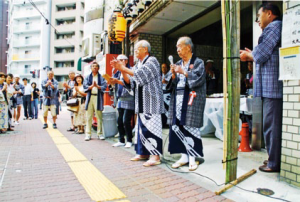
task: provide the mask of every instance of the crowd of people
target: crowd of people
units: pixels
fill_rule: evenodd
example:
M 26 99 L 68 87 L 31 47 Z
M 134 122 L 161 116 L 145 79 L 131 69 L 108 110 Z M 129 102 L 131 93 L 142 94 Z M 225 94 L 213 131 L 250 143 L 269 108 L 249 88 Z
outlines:
M 203 157 L 203 147 L 200 129 L 203 125 L 203 117 L 207 94 L 211 94 L 216 87 L 219 74 L 212 66 L 214 60 L 209 60 L 205 63 L 193 53 L 193 44 L 191 38 L 186 36 L 178 39 L 176 46 L 178 55 L 181 59 L 168 67 L 165 63 L 161 66 L 156 58 L 151 55 L 151 46 L 148 41 L 142 40 L 136 43 L 134 50 L 138 62 L 131 68 L 125 55 L 120 55 L 109 63 L 113 67 L 112 76 L 106 81 L 99 72 L 100 65 L 96 62 L 91 63 L 91 73 L 84 78 L 80 73 L 76 75 L 74 71 L 69 71 L 69 80 L 63 84 L 67 100 L 76 99 L 77 110 L 70 112 L 71 127 L 67 131 L 73 131 L 79 134 L 85 134 L 85 141 L 91 140 L 91 132 L 94 115 L 97 120 L 97 135 L 99 139 L 105 139 L 102 133 L 102 112 L 104 108 L 104 92 L 109 84 L 110 89 L 114 89 L 115 106 L 119 114 L 117 122 L 119 134 L 119 141 L 112 146 L 117 147 L 123 146 L 129 148 L 133 145 L 132 129 L 135 129 L 135 147 L 136 155 L 130 161 L 148 160 L 142 165 L 151 166 L 160 164 L 160 157 L 163 153 L 162 126 L 169 126 L 169 144 L 168 151 L 172 154 L 181 154 L 181 158 L 173 164 L 171 168 L 178 168 L 188 163 L 190 172 L 198 168 L 196 157 Z M 280 38 L 281 23 L 279 19 L 280 13 L 277 7 L 272 4 L 268 3 L 261 6 L 258 13 L 258 22 L 263 31 L 257 47 L 252 51 L 248 49 L 240 51 L 241 61 L 248 61 L 250 71 L 252 71 L 252 61 L 257 62 L 256 70 L 257 80 L 254 96 L 262 97 L 263 103 L 263 127 L 269 158 L 259 170 L 266 172 L 278 172 L 280 164 L 280 142 L 282 111 L 282 82 L 278 81 L 278 50 Z M 0 132 L 11 131 L 14 123 L 19 124 L 21 107 L 23 103 L 25 120 L 38 119 L 38 103 L 40 96 L 40 91 L 34 82 L 30 84 L 23 77 L 23 84 L 19 83 L 20 77 L 16 75 L 0 73 Z M 48 71 L 47 78 L 41 84 L 42 98 L 43 105 L 44 129 L 48 127 L 47 120 L 49 110 L 53 118 L 53 128 L 57 128 L 56 122 L 60 96 L 58 88 L 58 83 L 54 78 L 54 71 Z M 247 75 L 246 82 L 250 94 L 252 94 L 253 73 Z M 273 74 L 268 74 L 269 68 Z

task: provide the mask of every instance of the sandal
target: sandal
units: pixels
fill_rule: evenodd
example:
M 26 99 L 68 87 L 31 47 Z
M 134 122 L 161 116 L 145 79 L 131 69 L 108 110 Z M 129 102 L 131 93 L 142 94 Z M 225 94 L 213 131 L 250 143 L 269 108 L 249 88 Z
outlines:
M 199 161 L 196 161 L 196 164 L 192 165 L 189 165 L 189 171 L 195 171 L 197 169 L 199 165 Z
M 155 161 L 157 160 L 149 160 L 143 164 L 144 167 L 148 167 L 157 165 L 161 164 L 161 161 L 159 160 Z
M 136 156 L 134 157 L 129 160 L 134 161 L 148 160 L 150 158 L 148 157 L 144 157 Z
M 171 167 L 174 169 L 176 169 L 183 166 L 188 164 L 190 162 L 175 162 L 174 165 L 173 163 Z

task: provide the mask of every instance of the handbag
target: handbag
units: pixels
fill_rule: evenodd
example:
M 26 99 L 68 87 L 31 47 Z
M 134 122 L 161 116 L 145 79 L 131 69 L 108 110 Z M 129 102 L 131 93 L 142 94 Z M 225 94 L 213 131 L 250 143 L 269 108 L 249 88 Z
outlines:
M 79 105 L 75 106 L 67 106 L 67 110 L 72 112 L 77 113 L 79 109 Z
M 79 100 L 77 98 L 73 98 L 67 101 L 67 106 L 78 106 L 79 104 Z

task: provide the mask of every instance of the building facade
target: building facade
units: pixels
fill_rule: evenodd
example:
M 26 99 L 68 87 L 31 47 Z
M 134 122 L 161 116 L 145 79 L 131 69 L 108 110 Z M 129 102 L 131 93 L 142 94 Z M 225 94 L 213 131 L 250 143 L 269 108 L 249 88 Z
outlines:
M 49 58 L 50 26 L 46 24 L 45 20 L 40 13 L 41 12 L 46 18 L 50 19 L 51 4 L 51 0 L 34 0 L 30 2 L 27 0 L 9 0 L 8 25 L 8 36 L 7 41 L 9 45 L 9 48 L 7 52 L 7 72 L 14 74 L 19 74 L 21 78 L 26 78 L 30 80 L 30 82 L 35 82 L 39 85 L 42 79 L 46 79 L 46 73 L 42 68 L 49 65 Z
M 84 15 L 84 11 L 85 5 L 84 0 L 52 0 L 52 14 L 51 23 L 56 28 L 51 30 L 50 59 L 51 60 L 50 65 L 53 69 L 56 79 L 60 82 L 67 81 L 69 72 L 71 70 L 77 71 L 78 62 L 82 54 L 82 43 L 83 33 Z
M 7 55 L 6 51 L 8 50 L 7 38 L 7 34 L 8 14 L 8 3 L 5 1 L 1 1 L 0 4 L 0 12 L 1 10 L 0 19 L 0 27 L 2 31 L 2 33 L 0 37 L 0 71 L 6 73 L 7 71 Z

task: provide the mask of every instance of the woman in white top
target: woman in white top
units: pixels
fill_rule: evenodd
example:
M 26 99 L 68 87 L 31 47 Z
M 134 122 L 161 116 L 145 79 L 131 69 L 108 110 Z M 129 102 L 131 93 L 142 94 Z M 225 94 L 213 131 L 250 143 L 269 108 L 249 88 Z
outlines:
M 87 93 L 84 92 L 83 85 L 83 81 L 84 79 L 82 75 L 81 74 L 77 74 L 75 78 L 75 85 L 73 91 L 73 97 L 75 97 L 79 99 L 79 108 L 77 113 L 75 113 L 74 124 L 77 128 L 78 126 L 78 134 L 84 134 L 84 127 L 86 123 L 86 117 L 85 102 Z

